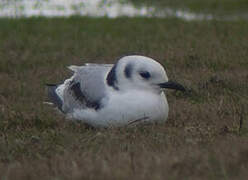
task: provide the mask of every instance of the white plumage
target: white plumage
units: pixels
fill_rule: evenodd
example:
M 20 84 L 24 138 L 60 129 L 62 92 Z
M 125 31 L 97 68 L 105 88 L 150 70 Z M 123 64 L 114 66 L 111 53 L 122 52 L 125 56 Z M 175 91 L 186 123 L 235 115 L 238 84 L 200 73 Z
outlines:
M 68 118 L 73 119 L 80 120 L 89 125 L 96 127 L 117 127 L 137 124 L 142 123 L 148 123 L 163 122 L 167 120 L 169 108 L 166 97 L 161 88 L 170 88 L 184 91 L 185 89 L 179 84 L 168 80 L 168 78 L 164 69 L 158 62 L 150 58 L 142 56 L 127 56 L 122 58 L 115 64 L 87 64 L 84 66 L 71 66 L 69 67 L 74 73 L 72 77 L 64 81 L 64 83 L 59 85 L 48 85 L 48 94 L 51 102 L 57 106 Z

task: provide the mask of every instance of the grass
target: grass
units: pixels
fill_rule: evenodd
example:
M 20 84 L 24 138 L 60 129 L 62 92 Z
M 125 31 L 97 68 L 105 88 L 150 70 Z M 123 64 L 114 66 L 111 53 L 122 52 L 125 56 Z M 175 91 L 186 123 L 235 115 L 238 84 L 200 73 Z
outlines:
M 196 179 L 247 179 L 248 157 L 248 70 L 247 31 L 248 23 L 244 21 L 228 22 L 209 21 L 197 22 L 187 22 L 175 19 L 120 18 L 116 19 L 71 17 L 48 19 L 42 18 L 20 19 L 0 19 L 0 168 L 1 180 L 28 179 L 56 179 L 60 180 L 83 179 Z M 82 64 L 86 62 L 107 63 L 112 63 L 120 57 L 131 54 L 139 54 L 149 56 L 160 61 L 165 67 L 169 77 L 185 85 L 188 89 L 188 93 L 182 94 L 167 90 L 167 95 L 170 107 L 169 120 L 164 124 L 160 125 L 140 126 L 132 128 L 104 129 L 95 130 L 89 129 L 79 122 L 74 122 L 66 120 L 52 109 L 41 103 L 46 100 L 45 83 L 59 82 L 70 76 L 65 66 L 72 64 Z
M 159 8 L 164 7 L 171 7 L 184 9 L 188 9 L 195 12 L 204 13 L 202 12 L 208 13 L 212 13 L 218 15 L 230 15 L 234 14 L 238 15 L 244 13 L 246 14 L 248 6 L 248 2 L 245 0 L 204 0 L 200 1 L 196 0 L 187 0 L 183 1 L 177 0 L 159 0 L 155 1 L 149 0 L 121 0 L 120 1 L 126 3 L 124 2 L 128 1 L 138 6 L 143 5 L 151 5 Z

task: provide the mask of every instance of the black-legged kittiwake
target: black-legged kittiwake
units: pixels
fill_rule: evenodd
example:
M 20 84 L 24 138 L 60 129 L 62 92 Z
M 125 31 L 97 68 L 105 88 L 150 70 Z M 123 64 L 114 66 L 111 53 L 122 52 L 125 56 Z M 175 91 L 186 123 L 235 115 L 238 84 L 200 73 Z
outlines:
M 133 55 L 135 56 L 126 56 L 118 60 L 116 64 L 86 64 L 83 66 L 69 66 L 69 69 L 73 71 L 74 73 L 72 77 L 64 81 L 64 83 L 56 85 L 48 84 L 48 95 L 51 102 L 70 119 L 80 120 L 89 125 L 95 127 L 117 127 L 143 123 L 165 122 L 168 116 L 169 109 L 166 97 L 163 89 L 167 88 L 185 91 L 183 86 L 173 81 L 169 81 L 165 70 L 161 64 L 148 57 Z

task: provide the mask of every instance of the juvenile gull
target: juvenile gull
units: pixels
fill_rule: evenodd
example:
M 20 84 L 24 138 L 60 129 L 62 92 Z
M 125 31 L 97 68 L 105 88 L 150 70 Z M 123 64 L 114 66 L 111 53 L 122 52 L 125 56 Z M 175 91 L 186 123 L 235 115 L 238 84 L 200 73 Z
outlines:
M 86 64 L 83 66 L 69 66 L 69 69 L 73 71 L 74 73 L 72 77 L 64 81 L 64 83 L 56 85 L 48 84 L 48 96 L 50 100 L 59 110 L 65 114 L 67 118 L 80 120 L 89 125 L 95 127 L 117 127 L 142 123 L 146 123 L 165 122 L 168 116 L 169 109 L 166 97 L 163 89 L 166 88 L 174 89 L 183 91 L 185 90 L 183 86 L 173 81 L 169 81 L 165 70 L 161 64 L 150 58 L 142 56 L 126 56 L 118 60 L 116 64 Z

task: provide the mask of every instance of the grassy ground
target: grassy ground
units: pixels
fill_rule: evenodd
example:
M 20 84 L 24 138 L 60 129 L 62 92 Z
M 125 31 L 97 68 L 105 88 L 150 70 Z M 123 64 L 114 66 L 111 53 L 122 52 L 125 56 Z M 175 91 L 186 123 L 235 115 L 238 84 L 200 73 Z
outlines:
M 247 13 L 248 5 L 248 1 L 246 0 L 200 0 L 202 1 L 196 0 L 183 0 L 185 1 L 177 0 L 155 0 L 157 1 L 149 0 L 120 0 L 120 1 L 124 2 L 128 1 L 133 3 L 136 5 L 150 5 L 161 8 L 164 7 L 170 7 L 186 9 L 190 9 L 191 11 L 203 13 L 202 12 L 208 13 L 212 13 L 218 15 L 224 15 L 228 16 L 229 15 L 236 14 L 238 15 L 243 13 Z
M 175 19 L 166 19 L 120 18 L 115 20 L 82 18 L 75 17 L 67 19 L 22 19 L 16 20 L 0 19 L 0 170 L 1 180 L 30 179 L 41 180 L 50 179 L 62 180 L 91 179 L 215 179 L 248 179 L 248 155 L 248 60 L 247 37 L 248 22 L 186 22 Z M 60 82 L 71 74 L 64 68 L 71 64 L 82 64 L 86 62 L 111 63 L 120 57 L 128 54 L 139 54 L 149 56 L 158 60 L 166 67 L 169 78 L 176 80 L 186 86 L 190 91 L 186 94 L 179 94 L 172 91 L 167 92 L 170 108 L 169 119 L 165 124 L 130 128 L 92 130 L 87 128 L 81 123 L 68 121 L 48 107 L 42 103 L 46 98 L 44 83 Z

